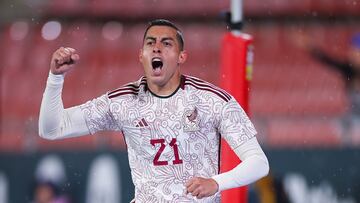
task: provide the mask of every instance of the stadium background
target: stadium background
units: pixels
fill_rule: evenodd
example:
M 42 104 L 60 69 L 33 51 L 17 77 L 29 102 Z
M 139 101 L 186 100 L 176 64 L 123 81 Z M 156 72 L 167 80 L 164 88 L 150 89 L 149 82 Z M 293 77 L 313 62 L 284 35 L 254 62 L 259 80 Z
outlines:
M 145 24 L 149 20 L 155 18 L 167 18 L 176 22 L 184 32 L 185 46 L 189 53 L 189 59 L 182 68 L 184 73 L 196 76 L 218 85 L 220 81 L 219 67 L 221 39 L 227 31 L 224 16 L 229 7 L 229 1 L 219 0 L 199 0 L 195 1 L 155 0 L 3 0 L 0 4 L 0 77 L 1 81 L 0 160 L 0 202 L 30 202 L 38 165 L 44 157 L 50 154 L 58 157 L 62 161 L 66 177 L 62 188 L 71 198 L 73 202 L 85 202 L 91 178 L 90 172 L 95 160 L 104 156 L 110 157 L 119 169 L 118 177 L 121 193 L 121 202 L 129 202 L 133 193 L 122 135 L 108 132 L 90 136 L 59 141 L 48 141 L 40 139 L 37 132 L 39 107 L 48 72 L 51 53 L 61 45 L 75 47 L 80 54 L 81 60 L 76 69 L 67 76 L 63 96 L 65 106 L 79 104 L 127 82 L 138 79 L 143 71 L 137 59 Z M 316 61 L 305 51 L 297 46 L 303 35 L 309 35 L 323 48 L 340 58 L 344 58 L 351 36 L 360 30 L 360 0 L 297 0 L 293 1 L 279 0 L 244 0 L 245 24 L 243 31 L 254 36 L 255 57 L 250 97 L 250 110 L 252 119 L 259 132 L 258 138 L 267 153 L 270 162 L 271 172 L 270 176 L 250 187 L 249 202 L 259 202 L 267 198 L 280 202 L 330 202 L 360 202 L 360 126 L 344 134 L 341 121 L 349 106 L 341 75 Z

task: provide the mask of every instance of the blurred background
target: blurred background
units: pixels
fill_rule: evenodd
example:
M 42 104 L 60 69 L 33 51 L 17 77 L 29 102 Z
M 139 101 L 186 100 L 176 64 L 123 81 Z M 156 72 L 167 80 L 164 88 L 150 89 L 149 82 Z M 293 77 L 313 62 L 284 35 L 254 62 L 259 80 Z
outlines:
M 68 46 L 78 49 L 81 59 L 76 69 L 67 75 L 63 95 L 65 107 L 80 104 L 130 81 L 137 80 L 142 74 L 142 68 L 137 59 L 146 23 L 153 18 L 166 18 L 177 23 L 184 33 L 185 47 L 189 54 L 188 60 L 182 68 L 183 73 L 198 77 L 219 85 L 221 77 L 219 68 L 222 37 L 228 32 L 225 17 L 230 5 L 229 0 L 101 0 L 0 0 L 0 94 L 0 202 L 46 202 L 56 195 L 56 202 L 128 202 L 132 199 L 134 190 L 131 180 L 124 141 L 120 133 L 105 132 L 90 136 L 59 141 L 48 141 L 38 138 L 38 119 L 40 104 L 48 73 L 51 54 L 60 46 Z M 270 161 L 271 174 L 249 187 L 249 203 L 280 202 L 309 203 L 351 203 L 360 202 L 360 41 L 360 0 L 244 0 L 244 32 L 254 36 L 254 61 L 250 95 L 250 115 L 258 131 L 258 137 Z

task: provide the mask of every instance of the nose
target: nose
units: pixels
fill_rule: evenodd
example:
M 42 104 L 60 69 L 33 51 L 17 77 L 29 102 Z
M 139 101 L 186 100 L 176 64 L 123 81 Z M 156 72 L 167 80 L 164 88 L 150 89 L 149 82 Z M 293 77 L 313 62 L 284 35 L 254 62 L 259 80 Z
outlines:
M 154 48 L 153 51 L 153 53 L 161 53 L 160 49 L 156 48 Z
M 161 53 L 160 44 L 158 43 L 156 43 L 153 48 L 153 53 Z

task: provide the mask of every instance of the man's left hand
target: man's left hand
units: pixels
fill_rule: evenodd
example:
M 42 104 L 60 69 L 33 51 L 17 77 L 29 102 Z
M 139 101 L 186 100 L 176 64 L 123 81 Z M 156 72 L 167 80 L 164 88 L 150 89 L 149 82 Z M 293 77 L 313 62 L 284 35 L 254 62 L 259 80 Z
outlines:
M 213 179 L 212 178 L 208 178 L 194 177 L 187 181 L 187 182 L 185 185 L 187 194 L 191 192 L 192 196 L 196 197 L 199 199 L 206 197 L 208 197 L 214 195 L 218 190 L 218 186 L 217 182 Z

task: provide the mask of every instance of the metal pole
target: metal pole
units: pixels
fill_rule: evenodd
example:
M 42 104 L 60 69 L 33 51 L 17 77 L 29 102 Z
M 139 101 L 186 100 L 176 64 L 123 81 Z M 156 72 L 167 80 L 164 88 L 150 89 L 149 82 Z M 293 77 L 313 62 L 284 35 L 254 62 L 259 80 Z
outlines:
M 231 0 L 231 22 L 234 23 L 242 22 L 243 18 L 242 8 L 243 4 L 242 0 Z
M 243 21 L 243 1 L 241 0 L 231 0 L 231 23 L 233 24 L 242 23 Z M 237 36 L 241 34 L 241 33 L 240 29 L 232 29 L 232 33 Z

